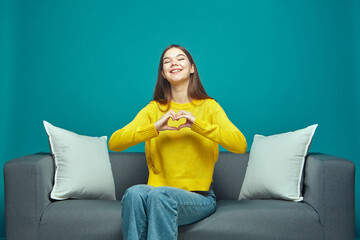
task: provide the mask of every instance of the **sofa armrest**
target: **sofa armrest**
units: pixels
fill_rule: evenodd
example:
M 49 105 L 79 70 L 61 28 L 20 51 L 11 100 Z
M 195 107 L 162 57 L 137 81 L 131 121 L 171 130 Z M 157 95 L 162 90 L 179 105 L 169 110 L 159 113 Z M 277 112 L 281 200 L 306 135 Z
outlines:
M 355 197 L 354 193 L 355 189 L 355 167 L 354 163 L 343 158 L 322 154 L 316 153 L 307 155 L 305 168 L 304 181 L 304 201 L 313 207 L 318 212 L 320 223 L 324 228 L 324 239 L 330 240 L 333 239 L 354 239 L 355 221 Z
M 4 166 L 5 198 L 5 210 L 6 232 L 6 239 L 24 239 L 24 235 L 28 239 L 38 239 L 37 233 L 43 211 L 50 203 L 50 193 L 53 185 L 54 169 L 53 157 L 48 153 L 38 153 L 25 156 L 8 161 Z

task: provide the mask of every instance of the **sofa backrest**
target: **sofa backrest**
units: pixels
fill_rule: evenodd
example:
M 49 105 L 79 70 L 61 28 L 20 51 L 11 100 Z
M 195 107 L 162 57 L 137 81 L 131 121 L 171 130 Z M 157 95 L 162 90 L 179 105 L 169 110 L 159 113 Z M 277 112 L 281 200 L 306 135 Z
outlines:
M 214 169 L 213 182 L 214 191 L 217 197 L 217 200 L 221 200 L 225 199 L 234 200 L 238 198 L 244 177 L 249 157 L 249 153 L 241 154 L 236 154 L 229 152 L 219 152 L 219 157 Z M 110 152 L 110 157 L 116 190 L 116 197 L 120 200 L 127 188 L 137 184 L 147 184 L 148 172 L 145 154 L 144 152 Z

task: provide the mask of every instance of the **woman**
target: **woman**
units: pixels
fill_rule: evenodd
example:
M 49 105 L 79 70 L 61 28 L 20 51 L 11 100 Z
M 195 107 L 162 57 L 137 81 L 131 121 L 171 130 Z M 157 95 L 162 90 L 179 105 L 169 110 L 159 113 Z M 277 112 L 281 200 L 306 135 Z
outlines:
M 207 95 L 200 81 L 196 66 L 191 55 L 184 47 L 177 45 L 170 45 L 164 51 L 161 56 L 153 100 L 138 113 L 134 120 L 124 127 L 114 132 L 109 141 L 109 149 L 115 151 L 122 151 L 145 140 L 145 151 L 149 172 L 148 183 L 131 187 L 127 189 L 122 199 L 122 230 L 124 239 L 132 239 L 164 240 L 177 239 L 178 226 L 196 222 L 212 214 L 216 207 L 216 198 L 211 185 L 214 166 L 218 158 L 219 151 L 218 144 L 230 151 L 236 153 L 245 153 L 247 146 L 245 137 L 231 122 L 219 104 L 212 98 Z

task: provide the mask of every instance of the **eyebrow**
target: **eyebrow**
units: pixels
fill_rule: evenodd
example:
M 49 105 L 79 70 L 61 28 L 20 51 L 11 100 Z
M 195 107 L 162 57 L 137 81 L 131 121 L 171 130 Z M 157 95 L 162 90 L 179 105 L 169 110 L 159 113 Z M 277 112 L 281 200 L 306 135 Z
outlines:
M 185 57 L 185 55 L 183 54 L 179 54 L 175 57 L 177 57 L 181 55 Z M 163 62 L 166 58 L 170 58 L 169 57 L 165 57 L 163 60 Z

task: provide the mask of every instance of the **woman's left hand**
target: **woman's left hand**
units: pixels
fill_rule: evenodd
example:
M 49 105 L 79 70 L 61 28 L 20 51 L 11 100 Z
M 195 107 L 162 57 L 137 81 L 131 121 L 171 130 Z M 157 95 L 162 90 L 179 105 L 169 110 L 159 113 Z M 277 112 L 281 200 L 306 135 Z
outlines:
M 187 111 L 183 110 L 179 110 L 175 117 L 176 120 L 178 120 L 185 117 L 186 121 L 185 123 L 178 126 L 178 130 L 180 130 L 182 128 L 187 127 L 191 128 L 195 120 L 195 116 L 191 113 Z

